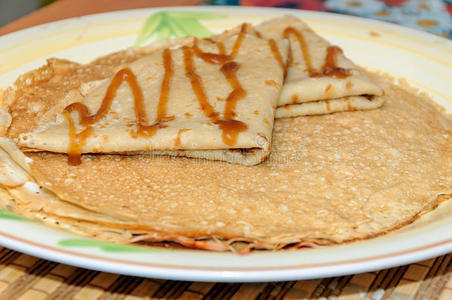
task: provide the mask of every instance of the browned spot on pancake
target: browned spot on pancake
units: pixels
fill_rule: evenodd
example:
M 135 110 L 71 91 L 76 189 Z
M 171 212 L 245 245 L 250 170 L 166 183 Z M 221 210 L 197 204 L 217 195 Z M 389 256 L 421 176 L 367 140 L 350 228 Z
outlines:
M 264 123 L 266 123 L 268 126 L 270 124 L 269 120 L 265 118 L 263 119 Z
M 224 98 L 217 96 L 216 97 L 217 101 L 224 101 Z
M 274 80 L 267 80 L 266 79 L 265 84 L 269 86 L 273 86 L 279 89 L 280 88 L 280 84 L 279 84 Z
M 133 129 L 128 129 L 127 131 L 130 135 L 132 138 L 137 138 L 138 136 L 137 131 Z
M 327 100 L 325 102 L 327 112 L 330 112 L 331 110 L 330 102 L 331 101 Z
M 355 109 L 352 105 L 350 100 L 348 96 L 347 98 L 346 96 L 345 101 L 347 105 L 347 110 L 351 111 L 355 111 Z
M 294 104 L 298 103 L 298 99 L 299 99 L 297 94 L 293 94 L 291 97 L 291 102 Z
M 179 147 L 181 144 L 181 134 L 184 132 L 189 131 L 192 129 L 184 128 L 183 129 L 179 129 L 176 137 L 174 141 L 174 145 L 177 147 Z
M 184 116 L 187 118 L 190 118 L 194 116 L 190 113 L 188 112 L 186 112 L 185 114 L 184 112 Z
M 346 84 L 346 88 L 349 89 L 353 87 L 353 83 L 350 81 L 349 80 Z
M 382 36 L 380 34 L 376 32 L 371 31 L 370 30 L 369 35 L 373 37 L 377 37 Z
M 256 109 L 253 113 L 256 115 L 259 115 L 259 111 L 257 110 Z
M 332 89 L 334 87 L 330 84 L 328 84 L 325 89 L 325 93 L 329 93 Z
M 110 111 L 111 118 L 114 119 L 119 120 L 120 118 L 117 112 L 113 111 Z
M 101 146 L 97 147 L 94 147 L 93 150 L 94 153 L 99 153 L 103 152 L 104 148 Z

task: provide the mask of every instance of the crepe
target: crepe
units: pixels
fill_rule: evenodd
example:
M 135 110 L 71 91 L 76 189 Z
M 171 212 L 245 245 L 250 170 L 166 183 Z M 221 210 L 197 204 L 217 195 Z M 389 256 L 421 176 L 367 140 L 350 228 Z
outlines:
M 28 202 L 27 189 L 17 190 L 8 189 L 15 199 L 15 211 L 33 215 L 50 223 L 58 222 L 77 233 L 123 243 L 175 242 L 188 247 L 220 251 L 228 250 L 246 252 L 252 249 L 275 249 L 336 244 L 375 236 L 408 224 L 452 194 L 452 148 L 452 121 L 425 96 L 393 84 L 391 79 L 374 75 L 376 82 L 384 88 L 388 100 L 385 106 L 378 110 L 282 119 L 275 122 L 272 154 L 266 162 L 252 167 L 194 159 L 148 156 L 86 155 L 83 164 L 74 167 L 67 164 L 65 155 L 46 153 L 27 153 L 28 178 L 55 198 L 47 196 L 33 202 L 33 207 L 18 204 Z M 13 150 L 9 148 L 10 157 L 16 157 Z
M 368 77 L 364 71 L 350 60 L 344 56 L 341 48 L 331 44 L 313 31 L 310 27 L 297 17 L 287 15 L 282 17 L 271 19 L 255 27 L 249 26 L 245 29 L 256 35 L 277 40 L 287 38 L 290 42 L 291 53 L 286 68 L 286 76 L 279 101 L 276 118 L 293 117 L 303 115 L 318 115 L 344 111 L 366 110 L 378 108 L 384 104 L 383 90 Z M 222 40 L 242 29 L 238 27 L 213 37 L 217 40 Z
M 19 135 L 18 144 L 22 147 L 69 154 L 70 162 L 77 165 L 81 153 L 147 153 L 168 154 L 219 160 L 250 165 L 259 163 L 269 155 L 275 110 L 283 80 L 283 72 L 273 54 L 276 50 L 279 57 L 285 61 L 289 49 L 285 41 L 276 42 L 240 33 L 220 43 L 202 39 L 193 46 L 170 50 L 165 48 L 122 67 L 113 77 L 103 82 L 79 101 L 66 106 L 63 111 L 56 114 L 56 120 L 45 123 L 34 131 Z
M 37 70 L 24 75 L 17 80 L 16 84 L 20 89 L 9 88 L 5 94 L 5 101 L 10 113 L 5 108 L 0 108 L 0 132 L 14 139 L 21 133 L 36 129 L 37 125 L 53 120 L 55 113 L 63 110 L 67 105 L 79 101 L 114 73 L 121 66 L 168 47 L 192 46 L 194 42 L 193 37 L 187 37 L 152 44 L 142 48 L 131 48 L 98 59 L 90 64 L 82 65 L 73 62 L 57 59 L 50 59 L 47 65 Z M 343 68 L 352 66 L 352 76 L 346 80 L 335 78 L 310 78 L 304 74 L 308 70 L 303 70 L 304 57 L 301 52 L 299 43 L 291 35 L 290 42 L 291 47 L 295 48 L 292 54 L 292 61 L 288 61 L 287 74 L 276 114 L 276 118 L 289 116 L 322 114 L 332 112 L 370 109 L 379 107 L 385 102 L 381 95 L 381 89 L 372 82 L 364 72 L 338 52 L 336 62 Z M 326 53 L 330 44 L 313 32 L 309 27 L 296 17 L 290 16 L 272 19 L 258 26 L 258 31 L 246 24 L 220 34 L 212 36 L 212 40 L 223 41 L 245 30 L 251 34 L 279 39 L 284 36 L 284 31 L 291 26 L 306 36 L 305 40 L 313 41 L 313 45 L 308 45 L 307 49 L 314 54 L 312 61 L 318 64 L 322 53 Z M 56 87 L 53 97 L 45 102 L 40 101 L 45 97 L 48 90 Z M 291 93 L 291 86 L 305 87 L 309 87 L 298 92 Z M 282 69 L 287 67 L 281 56 L 278 61 Z M 18 94 L 17 91 L 26 95 L 34 94 L 30 99 Z M 28 103 L 22 103 L 22 99 L 28 99 Z M 41 83 L 38 90 L 36 83 Z M 66 75 L 61 74 L 71 74 L 72 78 Z M 13 125 L 9 127 L 12 118 Z M 180 156 L 186 152 L 179 152 Z M 315 85 L 310 84 L 315 80 Z M 295 98 L 297 103 L 292 103 Z
M 365 110 L 377 108 L 383 104 L 383 90 L 368 77 L 365 72 L 344 56 L 341 48 L 331 44 L 318 35 L 302 21 L 296 17 L 286 16 L 263 23 L 256 28 L 264 36 L 268 38 L 288 38 L 291 46 L 291 54 L 289 63 L 287 67 L 287 74 L 281 94 L 276 114 L 278 118 L 329 113 L 342 111 Z

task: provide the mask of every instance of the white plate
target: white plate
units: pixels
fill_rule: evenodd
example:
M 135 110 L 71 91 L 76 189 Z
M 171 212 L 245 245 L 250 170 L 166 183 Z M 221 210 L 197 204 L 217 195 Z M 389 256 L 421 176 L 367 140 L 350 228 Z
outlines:
M 133 275 L 170 279 L 210 281 L 266 281 L 308 279 L 357 273 L 405 264 L 452 252 L 452 201 L 449 201 L 411 225 L 390 234 L 369 240 L 339 246 L 293 251 L 263 252 L 241 255 L 188 250 L 166 249 L 116 245 L 84 238 L 64 231 L 51 228 L 36 222 L 19 219 L 0 210 L 0 245 L 32 255 L 59 262 L 97 270 Z M 450 96 L 450 80 L 452 76 L 452 42 L 442 38 L 387 23 L 340 15 L 294 10 L 218 7 L 192 7 L 188 8 L 171 8 L 171 10 L 216 13 L 221 11 L 222 15 L 201 20 L 202 25 L 214 32 L 231 27 L 244 21 L 258 23 L 271 17 L 289 13 L 301 17 L 323 36 L 342 47 L 347 55 L 357 63 L 373 70 L 381 70 L 394 76 L 406 78 L 409 83 L 430 94 L 435 101 L 452 111 L 452 100 Z M 98 56 L 124 48 L 133 44 L 146 18 L 159 10 L 145 9 L 108 13 L 66 20 L 43 25 L 0 37 L 0 88 L 6 88 L 22 73 L 43 64 L 48 57 L 66 58 L 85 63 Z

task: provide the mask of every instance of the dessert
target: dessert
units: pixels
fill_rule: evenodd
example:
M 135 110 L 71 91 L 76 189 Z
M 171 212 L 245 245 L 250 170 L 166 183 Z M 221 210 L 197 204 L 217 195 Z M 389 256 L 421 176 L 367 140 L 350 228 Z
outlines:
M 326 75 L 306 76 L 291 82 L 334 85 L 336 94 L 311 96 L 292 104 L 294 108 L 305 103 L 323 103 L 317 114 L 334 112 L 324 108 L 335 99 L 346 104 L 342 113 L 306 116 L 306 111 L 298 110 L 300 115 L 290 118 L 275 118 L 278 113 L 276 91 L 285 89 L 285 84 L 278 86 L 285 76 L 280 61 L 286 62 L 285 42 L 274 38 L 281 61 L 260 26 L 253 27 L 245 25 L 204 41 L 189 39 L 171 45 L 182 48 L 139 50 L 109 55 L 87 65 L 53 59 L 46 66 L 19 77 L 15 88 L 6 91 L 4 104 L 12 118 L 2 120 L 4 136 L 0 139 L 1 205 L 20 214 L 85 235 L 116 242 L 145 244 L 174 243 L 192 248 L 245 253 L 255 249 L 269 250 L 330 245 L 374 237 L 408 224 L 443 201 L 449 199 L 452 192 L 452 133 L 452 120 L 425 95 L 384 74 L 367 73 L 355 66 L 328 66 Z M 95 145 L 83 152 L 81 164 L 68 164 L 68 154 L 70 148 L 70 123 L 72 119 L 77 133 L 85 130 L 74 110 L 70 120 L 64 110 L 74 103 L 85 103 L 93 116 L 112 80 L 127 66 L 133 68 L 140 60 L 159 59 L 164 63 L 167 54 L 183 58 L 179 69 L 183 93 L 190 94 L 189 103 L 195 104 L 197 115 L 187 119 L 196 118 L 214 130 L 212 134 L 223 148 L 219 158 L 208 155 L 219 148 L 189 149 L 203 152 L 195 158 L 185 158 L 187 150 L 176 147 L 177 134 L 185 125 L 176 128 L 166 142 L 169 147 L 160 149 L 110 148 L 103 154 L 93 154 Z M 236 101 L 238 115 L 231 116 L 253 127 L 248 119 L 238 119 L 244 115 L 253 119 L 258 129 L 252 132 L 248 141 L 256 138 L 249 148 L 240 143 L 247 131 L 237 133 L 237 151 L 227 147 L 220 124 L 216 122 L 225 116 L 225 100 L 215 99 L 215 93 L 227 98 L 236 87 L 234 78 L 228 82 L 218 65 L 206 62 L 200 57 L 192 56 L 197 65 L 205 66 L 205 73 L 219 78 L 208 82 L 224 84 L 212 87 L 212 95 L 207 95 L 208 101 L 222 107 L 219 119 L 210 119 L 200 107 L 195 85 L 197 80 L 184 60 L 199 47 L 211 59 L 218 60 L 223 51 L 216 43 L 224 43 L 227 56 L 237 40 L 237 35 L 246 35 L 245 42 L 261 43 L 264 58 L 245 56 L 239 65 L 244 68 L 259 58 L 259 64 L 271 63 L 272 72 L 254 75 L 259 88 L 266 89 L 256 113 L 249 109 L 242 111 L 237 107 L 247 101 L 246 97 Z M 328 72 L 356 73 L 356 80 L 375 92 L 370 99 L 364 89 L 348 94 L 338 93 L 350 78 L 336 78 Z M 139 119 L 130 105 L 127 122 L 122 112 L 118 117 L 122 125 L 131 122 L 131 130 L 121 137 L 127 145 L 139 139 Z M 155 85 L 154 108 L 142 126 L 152 125 L 158 118 L 159 106 L 166 69 L 160 66 L 160 81 Z M 360 110 L 359 106 L 347 107 L 348 96 L 374 103 L 384 93 L 385 103 L 381 100 L 374 110 Z M 258 164 L 247 163 L 247 157 L 267 148 L 258 148 L 261 136 L 257 133 L 263 133 L 271 147 Z M 58 133 L 58 141 L 49 137 L 41 144 L 24 141 L 24 137 L 35 139 L 47 129 Z M 237 79 L 251 94 L 254 81 L 237 71 Z M 181 120 L 186 111 L 170 112 L 169 106 L 183 99 L 169 97 L 166 117 L 174 115 Z M 41 149 L 49 143 L 64 143 L 60 150 L 52 152 Z M 118 97 L 132 99 L 129 86 L 118 89 Z M 240 164 L 232 164 L 235 160 L 225 158 L 225 152 L 237 153 Z M 168 120 L 147 142 L 171 125 L 174 120 Z M 298 94 L 301 100 L 304 90 L 290 89 L 287 95 Z M 311 72 L 318 72 L 321 60 L 316 60 Z M 276 119 L 264 121 L 262 110 Z M 209 140 L 210 133 L 191 137 Z M 191 131 L 181 133 L 180 146 L 184 145 L 184 135 Z M 288 63 L 286 82 L 290 77 L 290 59 Z M 114 99 L 109 113 L 116 111 Z M 101 60 L 109 67 L 97 67 Z M 273 80 L 277 83 L 265 84 L 265 80 Z M 328 43 L 323 54 L 328 55 Z M 169 86 L 170 95 L 175 86 Z M 296 21 L 289 17 L 290 24 Z

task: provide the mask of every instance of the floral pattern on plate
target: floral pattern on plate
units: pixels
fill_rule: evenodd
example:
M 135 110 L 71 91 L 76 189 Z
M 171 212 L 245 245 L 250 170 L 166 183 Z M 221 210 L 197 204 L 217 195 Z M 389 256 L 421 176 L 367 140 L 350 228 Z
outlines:
M 416 29 L 425 31 L 446 37 L 452 37 L 452 0 L 242 0 L 240 5 L 250 6 L 282 7 L 325 11 L 381 20 L 398 24 Z M 213 5 L 220 2 L 223 4 L 234 4 L 238 1 L 213 1 Z

